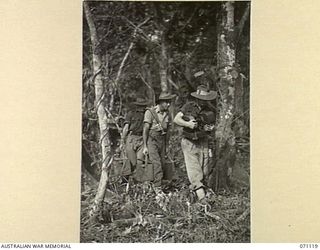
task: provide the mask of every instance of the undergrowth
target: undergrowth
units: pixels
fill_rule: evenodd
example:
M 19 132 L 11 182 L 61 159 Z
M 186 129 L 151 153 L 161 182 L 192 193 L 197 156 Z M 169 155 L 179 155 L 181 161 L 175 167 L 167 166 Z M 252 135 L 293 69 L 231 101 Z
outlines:
M 89 213 L 90 207 L 93 203 L 96 188 L 87 184 L 84 175 L 81 202 L 81 242 L 120 243 L 118 242 L 129 243 L 138 242 L 145 243 L 178 242 L 182 243 L 201 242 L 213 243 L 214 242 L 250 242 L 250 203 L 248 190 L 233 192 L 227 192 L 215 193 L 209 189 L 205 203 L 199 203 L 186 184 L 187 180 L 183 178 L 171 182 L 166 185 L 163 193 L 157 194 L 154 192 L 151 185 L 147 183 L 132 183 L 132 181 L 123 184 L 118 180 L 109 185 L 105 199 L 103 211 L 97 223 L 93 224 L 89 224 Z

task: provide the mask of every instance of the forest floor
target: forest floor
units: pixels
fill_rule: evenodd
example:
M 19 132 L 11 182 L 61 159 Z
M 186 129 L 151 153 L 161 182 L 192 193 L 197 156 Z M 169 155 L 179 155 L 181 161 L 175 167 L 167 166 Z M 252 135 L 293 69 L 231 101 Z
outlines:
M 250 195 L 249 186 L 228 191 L 223 191 L 216 193 L 211 190 L 207 192 L 207 203 L 199 203 L 188 187 L 188 181 L 186 174 L 166 184 L 163 193 L 156 194 L 149 183 L 136 183 L 132 182 L 121 184 L 120 177 L 109 184 L 104 203 L 103 213 L 96 224 L 89 224 L 89 212 L 97 189 L 95 185 L 91 185 L 84 174 L 81 198 L 81 242 L 120 243 L 130 243 L 136 242 L 145 243 L 178 242 L 182 243 L 203 242 L 211 243 L 216 242 L 250 242 Z

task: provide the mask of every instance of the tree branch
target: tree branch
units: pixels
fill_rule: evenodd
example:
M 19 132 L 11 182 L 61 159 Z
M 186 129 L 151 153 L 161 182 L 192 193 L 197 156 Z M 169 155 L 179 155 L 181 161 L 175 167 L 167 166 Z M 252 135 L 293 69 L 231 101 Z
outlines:
M 129 24 L 143 35 L 142 38 L 147 41 L 151 41 L 148 36 L 142 29 L 139 28 L 151 19 L 149 18 L 148 17 L 145 21 L 138 25 L 138 26 L 131 22 L 128 18 L 124 17 L 123 17 Z
M 149 89 L 152 91 L 153 98 L 152 102 L 153 100 L 153 105 L 155 105 L 155 93 L 152 87 L 151 86 L 144 78 L 141 74 L 142 73 L 138 72 L 139 76 Z
M 112 20 L 111 20 L 108 27 L 106 34 L 101 38 L 99 40 L 97 46 L 99 46 L 104 39 L 110 34 L 110 29 L 112 22 Z
M 193 18 L 195 14 L 198 9 L 199 8 L 195 8 L 195 9 L 186 22 L 183 27 L 178 30 L 178 31 L 173 34 L 173 36 L 174 36 L 181 33 L 191 21 Z
M 169 77 L 168 80 L 171 85 L 177 90 L 179 89 L 179 88 L 176 83 L 174 83 L 172 79 Z
M 248 1 L 247 6 L 243 15 L 240 20 L 238 25 L 237 26 L 237 32 L 236 37 L 238 43 L 240 38 L 240 37 L 242 33 L 244 26 L 245 23 L 249 16 L 250 10 L 250 1 L 249 3 Z
M 114 117 L 110 111 L 105 107 L 105 110 L 110 116 L 113 120 L 118 130 L 120 135 L 121 135 L 121 129 L 116 121 L 115 117 Z
M 116 78 L 114 82 L 115 86 L 119 85 L 118 84 L 119 79 L 121 75 L 123 69 L 126 61 L 133 47 L 135 41 L 133 40 L 130 44 L 128 49 L 120 65 Z M 150 19 L 151 18 L 147 18 L 146 20 L 141 23 L 137 26 L 136 27 L 133 34 L 133 39 L 135 39 L 137 32 L 138 29 Z

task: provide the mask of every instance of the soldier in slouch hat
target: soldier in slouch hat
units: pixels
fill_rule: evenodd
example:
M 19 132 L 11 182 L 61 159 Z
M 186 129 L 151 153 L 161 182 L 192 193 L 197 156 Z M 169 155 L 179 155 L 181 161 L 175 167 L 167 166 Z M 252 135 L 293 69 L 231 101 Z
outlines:
M 122 137 L 123 142 L 122 143 L 124 146 L 127 158 L 124 167 L 122 171 L 122 175 L 127 177 L 132 174 L 136 167 L 137 163 L 137 153 L 143 144 L 142 137 L 143 127 L 144 113 L 146 108 L 150 103 L 142 97 L 138 96 L 135 102 L 132 103 L 133 108 L 126 114 L 125 119 Z
M 172 100 L 176 95 L 168 93 L 161 93 L 159 97 L 159 101 L 157 105 L 146 110 L 144 115 L 143 138 L 143 154 L 148 156 L 149 159 L 153 166 L 153 186 L 156 192 L 161 191 L 161 187 L 163 176 L 163 162 L 167 137 L 166 135 L 169 125 L 169 115 L 168 110 L 170 106 Z
M 175 123 L 183 128 L 181 145 L 184 156 L 188 177 L 191 184 L 190 187 L 196 193 L 199 200 L 205 199 L 205 190 L 204 179 L 209 173 L 209 138 L 214 128 L 215 117 L 214 112 L 209 109 L 207 103 L 216 98 L 217 94 L 215 91 L 211 91 L 204 85 L 199 85 L 196 92 L 192 92 L 191 96 L 195 99 L 186 103 L 176 115 L 173 122 Z

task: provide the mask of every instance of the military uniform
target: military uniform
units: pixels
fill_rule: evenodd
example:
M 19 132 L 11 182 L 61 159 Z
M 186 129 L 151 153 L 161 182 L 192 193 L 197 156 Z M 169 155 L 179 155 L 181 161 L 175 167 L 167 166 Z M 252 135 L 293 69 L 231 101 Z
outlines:
M 198 121 L 198 125 L 196 128 L 192 129 L 185 127 L 183 128 L 181 145 L 184 156 L 188 177 L 191 184 L 190 187 L 193 190 L 197 190 L 204 187 L 204 178 L 208 176 L 209 172 L 209 141 L 211 137 L 211 132 L 204 131 L 203 126 L 202 122 L 208 124 L 214 122 L 213 112 L 205 109 L 207 108 L 202 109 L 196 102 L 187 102 L 180 110 L 186 120 L 194 119 Z M 209 117 L 203 121 L 200 120 L 200 117 L 205 117 L 209 116 Z M 206 116 L 205 114 L 211 114 Z
M 129 111 L 125 118 L 125 120 L 124 124 L 129 124 L 129 133 L 126 142 L 125 147 L 127 158 L 124 169 L 123 168 L 122 175 L 130 175 L 134 170 L 137 164 L 137 153 L 139 149 L 141 149 L 143 143 L 142 142 L 142 135 L 143 127 L 144 113 L 145 109 L 143 108 L 137 108 L 134 110 Z
M 157 119 L 150 109 L 147 109 L 144 116 L 144 122 L 150 124 L 149 137 L 147 143 L 149 160 L 152 162 L 153 167 L 153 171 L 154 177 L 153 184 L 156 188 L 161 186 L 161 182 L 163 178 L 163 171 L 162 167 L 165 151 L 166 136 L 165 134 L 168 128 L 169 124 L 169 117 L 167 112 L 161 112 L 158 104 L 156 106 L 152 108 L 156 114 Z

